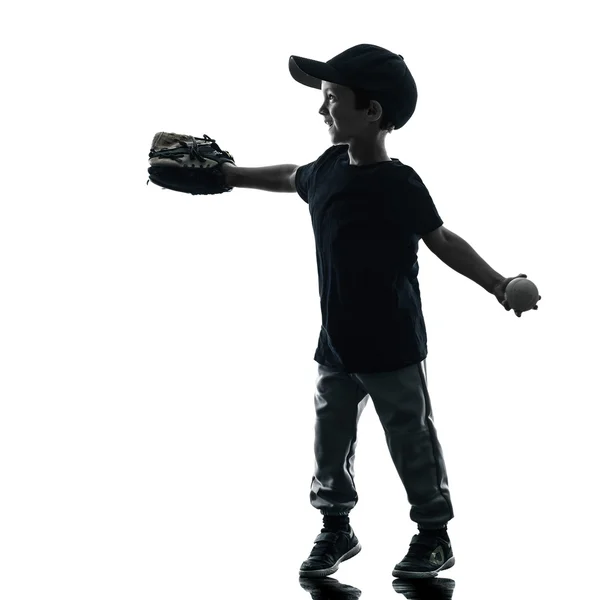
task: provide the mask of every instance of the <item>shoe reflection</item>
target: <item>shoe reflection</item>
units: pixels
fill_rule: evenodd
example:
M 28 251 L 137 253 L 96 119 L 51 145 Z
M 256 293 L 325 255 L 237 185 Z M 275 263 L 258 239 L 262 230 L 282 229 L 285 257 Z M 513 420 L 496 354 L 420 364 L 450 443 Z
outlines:
M 437 577 L 432 579 L 414 580 L 395 579 L 392 583 L 393 588 L 398 594 L 403 594 L 406 600 L 451 600 L 455 585 L 455 580 Z M 301 587 L 311 594 L 312 600 L 356 600 L 363 594 L 358 588 L 342 583 L 330 577 L 313 579 L 300 577 L 299 582 Z
M 404 595 L 407 600 L 451 600 L 455 585 L 455 581 L 451 579 L 437 577 L 429 579 L 413 579 L 409 580 L 401 579 L 395 579 L 392 584 L 395 591 Z
M 355 600 L 359 598 L 362 592 L 358 589 L 349 585 L 340 583 L 340 582 L 330 577 L 322 578 L 311 578 L 299 577 L 300 586 L 312 595 L 312 600 Z

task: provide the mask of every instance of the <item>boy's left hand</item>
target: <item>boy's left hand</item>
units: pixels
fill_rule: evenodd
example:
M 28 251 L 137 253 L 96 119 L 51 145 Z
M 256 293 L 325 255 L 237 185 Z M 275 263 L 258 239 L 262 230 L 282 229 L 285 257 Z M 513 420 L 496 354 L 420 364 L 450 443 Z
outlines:
M 508 311 L 512 310 L 505 296 L 505 291 L 508 284 L 513 280 L 519 278 L 527 278 L 527 275 L 521 273 L 519 276 L 506 278 L 494 286 L 493 291 L 494 296 L 495 296 L 500 304 Z M 515 311 L 516 317 L 520 317 L 523 311 Z M 537 303 L 533 308 L 534 311 L 538 309 Z M 538 301 L 543 297 L 539 296 Z

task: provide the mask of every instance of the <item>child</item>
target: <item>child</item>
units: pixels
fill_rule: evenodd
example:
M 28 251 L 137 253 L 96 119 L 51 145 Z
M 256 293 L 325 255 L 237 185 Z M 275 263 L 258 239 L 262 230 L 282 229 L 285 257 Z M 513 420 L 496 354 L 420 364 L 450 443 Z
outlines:
M 297 192 L 308 205 L 315 236 L 322 323 L 315 360 L 318 364 L 315 440 L 316 467 L 310 494 L 311 505 L 322 512 L 324 525 L 307 560 L 300 567 L 300 577 L 324 577 L 336 572 L 340 563 L 359 553 L 361 546 L 349 523 L 349 513 L 359 500 L 354 483 L 354 462 L 358 421 L 370 395 L 383 427 L 390 453 L 411 505 L 410 517 L 418 526 L 419 534 L 412 537 L 408 553 L 392 572 L 395 577 L 429 578 L 455 564 L 446 524 L 454 516 L 442 450 L 436 434 L 426 379 L 427 339 L 419 292 L 417 252 L 419 238 L 445 263 L 482 286 L 510 311 L 503 292 L 510 280 L 491 269 L 464 240 L 445 228 L 432 199 L 416 171 L 386 153 L 385 135 L 403 126 L 414 113 L 417 97 L 415 82 L 402 57 L 378 46 L 363 44 L 350 48 L 325 63 L 291 55 L 289 71 L 298 82 L 322 91 L 323 101 L 319 111 L 328 127 L 333 144 L 317 160 L 303 166 L 287 165 L 259 168 L 242 168 L 228 164 L 223 166 L 228 185 L 282 192 Z

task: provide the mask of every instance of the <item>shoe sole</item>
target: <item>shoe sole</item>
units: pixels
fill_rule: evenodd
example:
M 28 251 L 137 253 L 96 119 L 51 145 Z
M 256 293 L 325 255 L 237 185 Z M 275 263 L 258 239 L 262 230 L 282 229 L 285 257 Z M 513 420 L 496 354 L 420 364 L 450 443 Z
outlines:
M 338 570 L 340 563 L 341 563 L 353 557 L 361 551 L 361 547 L 360 543 L 358 543 L 338 559 L 338 561 L 328 568 L 315 570 L 304 570 L 300 569 L 299 573 L 301 578 L 316 578 L 325 577 L 330 575 Z
M 437 577 L 439 571 L 445 570 L 451 568 L 455 563 L 455 558 L 451 557 L 441 566 L 437 569 L 432 571 L 426 572 L 416 572 L 406 571 L 395 569 L 393 570 L 392 575 L 395 577 L 406 579 L 425 579 Z

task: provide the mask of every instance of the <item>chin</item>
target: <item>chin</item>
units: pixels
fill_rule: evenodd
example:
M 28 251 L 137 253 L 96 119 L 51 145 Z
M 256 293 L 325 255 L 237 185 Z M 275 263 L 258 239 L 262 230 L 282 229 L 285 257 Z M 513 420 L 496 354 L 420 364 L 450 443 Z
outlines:
M 334 132 L 329 132 L 331 140 L 332 140 L 332 144 L 337 145 L 345 143 L 343 140 L 343 138 L 339 135 L 337 131 L 332 131 Z

